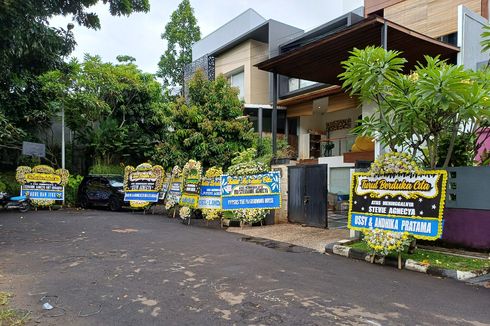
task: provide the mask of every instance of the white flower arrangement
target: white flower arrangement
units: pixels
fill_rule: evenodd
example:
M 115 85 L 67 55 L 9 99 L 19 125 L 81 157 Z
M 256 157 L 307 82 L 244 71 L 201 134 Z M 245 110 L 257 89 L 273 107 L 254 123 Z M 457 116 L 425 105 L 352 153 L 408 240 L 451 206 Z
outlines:
M 236 219 L 246 223 L 256 223 L 261 221 L 265 219 L 269 211 L 270 210 L 260 209 L 242 209 L 240 210 L 234 210 L 233 212 Z
M 406 247 L 410 244 L 411 239 L 408 233 L 394 232 L 381 229 L 371 229 L 363 232 L 364 236 L 364 240 L 370 249 L 372 254 L 375 254 L 385 256 L 392 252 L 400 253 L 404 251 Z
M 180 218 L 185 219 L 189 218 L 191 215 L 191 208 L 187 207 L 188 206 L 184 206 L 180 208 L 179 213 Z
M 172 170 L 172 175 L 173 177 L 177 177 L 181 175 L 182 171 L 178 165 L 175 165 Z
M 268 167 L 264 164 L 260 162 L 256 162 L 252 161 L 252 162 L 241 163 L 234 165 L 230 166 L 228 170 L 228 174 L 237 176 L 250 175 L 263 173 L 269 171 Z
M 374 162 L 371 166 L 370 173 L 373 175 L 393 174 L 406 173 L 415 173 L 419 170 L 417 164 L 413 161 L 411 156 L 406 153 L 390 152 L 383 155 Z
M 202 166 L 200 162 L 198 161 L 193 160 L 189 160 L 184 166 L 182 171 L 182 175 L 184 180 L 190 175 L 195 175 L 200 177 L 202 173 Z
M 173 197 L 171 196 L 169 196 L 166 201 L 165 204 L 165 208 L 166 210 L 170 210 L 172 208 L 176 205 L 176 202 L 175 202 Z

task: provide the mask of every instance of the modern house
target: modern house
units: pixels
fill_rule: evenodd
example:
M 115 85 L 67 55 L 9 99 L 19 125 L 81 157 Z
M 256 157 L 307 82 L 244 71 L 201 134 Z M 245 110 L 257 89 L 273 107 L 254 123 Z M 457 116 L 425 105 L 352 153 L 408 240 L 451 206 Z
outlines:
M 244 103 L 245 112 L 253 123 L 256 131 L 260 133 L 272 131 L 271 120 L 272 85 L 273 81 L 270 73 L 257 69 L 255 64 L 278 55 L 278 45 L 303 34 L 303 30 L 271 19 L 265 19 L 252 9 L 248 9 L 213 32 L 194 44 L 192 48 L 192 54 L 193 62 L 185 68 L 185 80 L 190 79 L 197 69 L 203 69 L 210 80 L 221 74 L 228 78 L 231 84 L 239 89 L 239 95 Z M 285 130 L 286 115 L 285 108 L 279 108 L 277 132 L 283 134 Z
M 482 27 L 488 20 L 488 0 L 475 0 L 459 1 L 445 0 L 433 1 L 411 0 L 397 1 L 365 0 L 365 7 L 340 17 L 279 46 L 280 54 L 257 65 L 259 69 L 270 72 L 277 76 L 278 99 L 272 106 L 287 107 L 286 114 L 288 127 L 286 131 L 291 145 L 295 145 L 297 140 L 299 163 L 328 164 L 328 190 L 334 193 L 348 193 L 350 169 L 359 161 L 373 161 L 375 156 L 382 152 L 381 144 L 351 135 L 350 131 L 360 117 L 372 114 L 373 108 L 350 97 L 341 90 L 338 76 L 342 71 L 341 62 L 347 59 L 351 50 L 372 45 L 402 51 L 410 69 L 423 59 L 423 55 L 440 56 L 450 62 L 461 64 L 468 68 L 476 69 L 488 61 L 488 54 L 481 54 L 480 39 Z
M 267 20 L 250 8 L 195 44 L 193 48 L 193 62 L 186 68 L 185 76 L 188 80 L 197 69 L 203 69 L 211 80 L 218 74 L 226 75 L 232 85 L 238 87 L 247 114 L 259 133 L 271 132 L 274 146 L 278 135 L 284 134 L 290 145 L 296 149 L 296 167 L 317 167 L 306 172 L 296 168 L 292 174 L 283 168 L 283 209 L 275 211 L 281 221 L 287 218 L 301 222 L 301 215 L 318 219 L 313 225 L 325 225 L 326 192 L 333 194 L 349 194 L 350 170 L 361 163 L 373 161 L 375 157 L 383 152 L 383 145 L 371 139 L 353 136 L 351 131 L 359 118 L 373 114 L 375 108 L 350 97 L 342 90 L 338 76 L 342 71 L 342 63 L 353 49 L 373 45 L 400 51 L 408 61 L 408 69 L 412 68 L 427 55 L 436 56 L 472 69 L 477 69 L 488 61 L 488 54 L 481 54 L 480 37 L 483 25 L 487 23 L 489 14 L 488 0 L 468 0 L 464 1 L 446 0 L 431 1 L 425 0 L 364 0 L 364 6 L 330 21 L 306 33 L 295 27 L 273 20 Z M 324 186 L 307 188 L 309 183 L 315 183 L 325 178 Z M 289 204 L 294 202 L 296 213 L 288 210 Z M 296 179 L 288 178 L 294 174 Z M 317 199 L 316 194 L 323 194 Z

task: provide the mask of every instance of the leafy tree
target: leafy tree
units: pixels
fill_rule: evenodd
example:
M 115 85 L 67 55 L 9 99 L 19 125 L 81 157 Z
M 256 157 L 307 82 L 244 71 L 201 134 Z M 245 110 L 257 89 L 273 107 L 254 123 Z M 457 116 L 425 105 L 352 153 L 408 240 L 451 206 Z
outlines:
M 342 64 L 345 70 L 340 76 L 343 81 L 343 88 L 360 97 L 363 102 L 372 102 L 376 105 L 375 114 L 363 118 L 360 125 L 354 129 L 355 133 L 374 137 L 393 151 L 409 151 L 415 157 L 421 156 L 425 165 L 433 169 L 442 158 L 442 167 L 447 167 L 451 159 L 457 137 L 463 133 L 475 134 L 487 126 L 490 118 L 490 70 L 474 72 L 459 66 L 450 65 L 437 58 L 425 57 L 426 63 L 417 65 L 414 72 L 408 75 L 403 73 L 406 60 L 400 57 L 400 53 L 396 51 L 387 51 L 381 48 L 369 47 L 362 50 L 354 49 L 349 59 Z M 472 149 L 473 154 L 481 144 L 475 144 Z M 449 142 L 442 142 L 447 138 Z
M 481 35 L 482 39 L 481 44 L 482 48 L 482 52 L 489 52 L 490 50 L 490 25 L 485 25 L 483 28 L 484 31 L 483 32 Z
M 448 166 L 456 167 L 465 166 L 471 166 L 474 164 L 475 156 L 475 144 L 478 140 L 476 134 L 472 133 L 467 133 L 463 131 L 458 133 L 454 141 L 453 150 L 451 157 L 448 163 Z M 440 141 L 440 145 L 438 149 L 438 159 L 437 166 L 444 166 L 445 155 L 450 145 L 451 139 L 451 134 L 442 134 Z
M 15 145 L 20 142 L 20 141 L 25 135 L 22 129 L 17 128 L 8 121 L 4 114 L 0 111 L 0 141 L 1 139 L 0 147 L 7 148 L 15 148 Z
M 46 72 L 55 69 L 63 69 L 64 59 L 74 49 L 75 41 L 70 31 L 49 26 L 49 19 L 57 15 L 73 15 L 73 20 L 79 24 L 87 27 L 96 29 L 100 28 L 100 22 L 97 14 L 90 12 L 90 8 L 100 2 L 99 0 L 79 0 L 69 1 L 47 0 L 33 0 L 11 1 L 0 1 L 0 72 L 0 113 L 2 121 L 23 134 L 20 138 L 8 138 L 4 133 L 0 133 L 0 144 L 4 144 L 9 141 L 11 147 L 20 148 L 20 140 L 25 137 L 34 140 L 39 131 L 49 127 L 56 112 L 52 111 L 52 107 L 47 106 L 40 93 L 40 85 L 37 77 Z M 145 12 L 149 10 L 149 0 L 101 0 L 108 5 L 111 15 L 128 15 L 134 12 Z
M 243 106 L 237 95 L 237 89 L 230 86 L 224 77 L 220 76 L 214 81 L 207 80 L 202 71 L 198 71 L 189 84 L 189 98 L 187 103 L 182 97 L 166 105 L 165 112 L 165 120 L 168 127 L 162 141 L 157 146 L 153 157 L 154 161 L 162 164 L 167 167 L 185 164 L 190 158 L 202 162 L 204 167 L 216 166 L 227 167 L 230 163 L 235 154 L 251 147 L 253 140 L 253 131 L 251 123 L 243 115 Z
M 136 60 L 137 59 L 133 57 L 128 55 L 118 55 L 116 58 L 117 61 L 121 63 L 134 63 Z
M 139 163 L 147 158 L 153 147 L 155 137 L 159 135 L 162 124 L 162 104 L 163 98 L 160 85 L 151 74 L 141 72 L 136 65 L 129 63 L 121 64 L 103 63 L 100 57 L 86 55 L 83 63 L 79 63 L 75 60 L 71 61 L 68 73 L 58 70 L 48 72 L 40 77 L 45 97 L 49 99 L 49 105 L 57 109 L 63 105 L 65 109 L 66 122 L 70 129 L 74 131 L 76 142 L 86 147 L 87 154 L 93 155 L 97 162 L 107 164 L 118 163 L 121 159 L 133 163 Z
M 163 84 L 165 88 L 179 86 L 184 87 L 184 67 L 188 64 L 192 62 L 192 52 L 191 45 L 202 38 L 199 27 L 189 0 L 183 0 L 179 5 L 177 9 L 172 13 L 170 21 L 165 27 L 165 31 L 160 37 L 167 41 L 167 49 L 160 59 L 157 75 L 163 79 Z
M 481 35 L 481 39 L 482 53 L 489 52 L 490 52 L 490 25 L 486 25 L 483 27 L 483 31 Z M 487 62 L 486 69 L 490 69 L 490 57 L 489 60 Z

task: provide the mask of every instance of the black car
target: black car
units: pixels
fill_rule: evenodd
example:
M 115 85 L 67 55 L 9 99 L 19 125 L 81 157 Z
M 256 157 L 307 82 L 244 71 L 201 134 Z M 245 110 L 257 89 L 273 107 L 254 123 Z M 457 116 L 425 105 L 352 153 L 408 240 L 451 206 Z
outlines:
M 106 207 L 115 212 L 128 203 L 124 203 L 123 176 L 117 175 L 90 175 L 85 177 L 84 177 L 78 189 L 78 200 L 82 208 L 88 208 L 94 206 L 101 206 Z

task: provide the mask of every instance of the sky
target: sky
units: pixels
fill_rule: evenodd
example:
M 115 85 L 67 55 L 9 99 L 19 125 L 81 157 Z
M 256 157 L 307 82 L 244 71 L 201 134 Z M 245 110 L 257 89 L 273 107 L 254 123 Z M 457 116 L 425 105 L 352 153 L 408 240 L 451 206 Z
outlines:
M 144 72 L 155 73 L 159 59 L 166 49 L 166 43 L 161 36 L 172 12 L 178 7 L 180 0 L 150 0 L 151 8 L 148 13 L 137 13 L 127 17 L 114 17 L 109 14 L 108 7 L 101 2 L 90 9 L 98 14 L 101 21 L 101 30 L 91 30 L 76 24 L 73 31 L 78 45 L 72 55 L 82 60 L 84 53 L 100 55 L 104 61 L 116 62 L 116 55 L 129 55 L 136 58 L 136 63 Z M 309 30 L 362 5 L 363 0 L 199 0 L 190 0 L 203 38 L 247 9 L 252 8 L 266 19 L 274 19 L 305 30 Z M 66 28 L 67 23 L 71 22 L 71 17 L 53 17 L 50 22 L 52 26 Z

